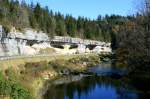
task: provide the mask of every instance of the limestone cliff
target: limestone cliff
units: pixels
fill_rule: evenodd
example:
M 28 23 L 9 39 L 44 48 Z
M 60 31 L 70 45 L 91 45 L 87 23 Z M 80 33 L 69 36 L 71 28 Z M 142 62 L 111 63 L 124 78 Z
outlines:
M 9 33 L 5 33 L 2 26 L 0 24 L 0 57 L 9 56 L 20 56 L 31 55 L 46 54 L 46 55 L 51 53 L 49 52 L 55 52 L 61 54 L 67 54 L 86 53 L 92 53 L 90 52 L 99 53 L 105 52 L 109 53 L 111 52 L 111 48 L 110 47 L 111 43 L 102 42 L 98 41 L 90 40 L 83 40 L 85 39 L 66 37 L 56 36 L 55 35 L 53 39 L 50 39 L 47 34 L 42 32 L 43 31 L 38 31 L 31 29 L 27 28 L 22 30 L 24 31 L 21 32 L 19 31 L 14 28 L 13 27 Z
M 40 32 L 35 31 L 31 29 L 24 29 L 24 32 L 20 32 L 15 30 L 15 28 L 12 28 L 10 32 L 6 36 L 5 30 L 4 32 L 2 26 L 0 26 L 0 56 L 4 56 L 21 55 L 34 55 L 39 53 L 40 49 L 46 48 L 50 48 L 51 47 L 49 42 L 47 42 L 45 41 L 49 41 L 49 37 L 44 33 L 40 31 Z

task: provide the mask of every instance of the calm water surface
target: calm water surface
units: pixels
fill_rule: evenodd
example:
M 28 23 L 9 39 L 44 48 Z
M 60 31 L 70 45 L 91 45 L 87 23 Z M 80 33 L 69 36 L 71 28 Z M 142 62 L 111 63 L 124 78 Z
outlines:
M 113 69 L 112 68 L 109 64 L 103 64 L 99 66 L 91 68 L 89 71 L 98 74 L 98 76 L 85 76 L 81 75 L 75 76 L 69 76 L 63 77 L 54 81 L 50 83 L 48 89 L 44 95 L 43 96 L 44 99 L 150 99 L 149 94 L 145 94 L 147 90 L 142 91 L 144 90 L 138 88 L 139 85 L 142 84 L 140 81 L 138 85 L 136 81 L 133 81 L 133 82 L 127 79 L 110 76 L 110 75 L 115 73 L 117 71 Z M 141 86 L 143 87 L 145 86 Z M 148 85 L 147 87 L 149 87 Z M 142 88 L 144 89 L 146 88 Z

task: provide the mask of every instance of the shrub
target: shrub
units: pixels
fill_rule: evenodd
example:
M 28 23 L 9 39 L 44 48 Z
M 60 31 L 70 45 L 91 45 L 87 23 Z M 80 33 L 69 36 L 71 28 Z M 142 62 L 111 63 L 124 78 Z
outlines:
M 9 80 L 8 80 L 4 77 L 2 73 L 0 73 L 0 95 L 3 96 L 7 96 L 11 98 L 9 99 L 32 99 L 32 98 L 29 92 L 18 83 L 17 82 L 13 82 Z

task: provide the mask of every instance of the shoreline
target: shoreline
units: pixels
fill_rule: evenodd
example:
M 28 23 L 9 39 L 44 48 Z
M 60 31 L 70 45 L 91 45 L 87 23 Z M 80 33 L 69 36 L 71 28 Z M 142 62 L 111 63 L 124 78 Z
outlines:
M 1 70 L 4 75 L 4 76 L 9 78 L 9 72 L 7 76 L 6 71 L 8 71 L 12 72 L 14 77 L 17 77 L 13 80 L 17 82 L 18 82 L 25 88 L 30 92 L 31 96 L 35 97 L 37 98 L 39 94 L 40 89 L 43 88 L 45 82 L 49 80 L 52 80 L 62 75 L 66 75 L 72 73 L 82 72 L 86 70 L 89 66 L 93 66 L 99 63 L 100 61 L 99 56 L 96 54 L 84 54 L 80 55 L 59 55 L 54 57 L 52 56 L 28 58 L 19 59 L 5 60 L 0 62 L 1 68 L 0 72 Z

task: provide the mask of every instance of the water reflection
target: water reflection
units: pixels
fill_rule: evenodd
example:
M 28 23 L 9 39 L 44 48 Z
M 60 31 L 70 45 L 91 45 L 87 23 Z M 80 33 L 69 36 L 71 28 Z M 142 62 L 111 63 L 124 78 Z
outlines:
M 121 80 L 113 79 L 109 78 L 111 77 L 100 77 L 93 76 L 89 77 L 85 77 L 78 81 L 74 81 L 69 83 L 65 83 L 59 84 L 54 83 L 49 86 L 48 90 L 43 97 L 45 98 L 43 99 L 138 99 L 138 97 L 134 90 L 135 89 L 128 85 L 127 85 L 123 82 Z
M 96 74 L 100 76 L 110 76 L 115 74 L 116 76 L 116 74 L 120 75 L 124 75 L 128 72 L 124 69 L 118 69 L 111 65 L 111 63 L 102 63 L 97 66 L 89 68 L 89 70 L 88 71 Z
M 150 79 L 145 79 L 140 77 L 136 78 L 129 79 L 128 77 L 124 77 L 120 76 L 123 75 L 127 73 L 127 72 L 123 70 L 123 71 L 118 70 L 115 68 L 109 63 L 107 64 L 106 63 L 99 65 L 100 66 L 90 68 L 88 71 L 93 73 L 97 75 L 98 76 L 87 76 L 89 77 L 82 75 L 70 76 L 62 77 L 50 83 L 48 83 L 49 86 L 47 91 L 46 92 L 43 96 L 44 99 L 150 99 Z

